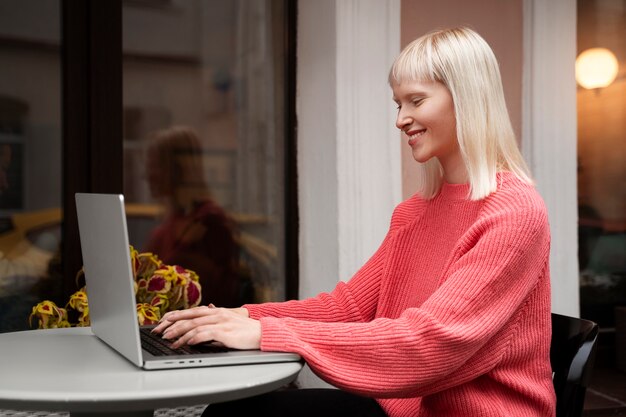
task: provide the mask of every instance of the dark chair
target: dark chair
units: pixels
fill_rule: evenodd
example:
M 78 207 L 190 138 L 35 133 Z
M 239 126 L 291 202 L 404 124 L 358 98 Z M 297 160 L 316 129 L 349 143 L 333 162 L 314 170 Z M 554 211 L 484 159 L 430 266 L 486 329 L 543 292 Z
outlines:
M 594 359 L 599 328 L 597 324 L 591 321 L 552 313 L 552 335 L 550 357 L 553 374 L 553 380 L 557 401 L 556 417 L 581 417 L 582 415 L 586 390 L 589 385 Z

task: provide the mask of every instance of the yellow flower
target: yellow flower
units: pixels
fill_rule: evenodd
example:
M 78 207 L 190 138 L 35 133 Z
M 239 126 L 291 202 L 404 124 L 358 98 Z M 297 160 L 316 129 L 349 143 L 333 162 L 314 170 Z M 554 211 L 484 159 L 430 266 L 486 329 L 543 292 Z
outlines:
M 72 295 L 66 305 L 66 309 L 68 306 L 80 312 L 84 311 L 88 305 L 88 300 L 85 286 Z
M 137 313 L 139 325 L 145 325 L 156 324 L 160 319 L 160 313 L 159 308 L 146 303 L 137 304 Z
M 35 316 L 38 320 L 38 328 L 46 328 L 69 327 L 69 323 L 67 321 L 67 312 L 64 308 L 59 308 L 55 303 L 49 300 L 44 300 L 33 307 L 31 314 L 29 317 L 29 324 L 32 328 L 32 320 Z M 67 322 L 68 326 L 65 325 Z
M 75 326 L 82 327 L 86 327 L 90 325 L 89 311 L 87 294 L 85 286 L 70 296 L 68 303 L 66 305 L 66 310 L 68 307 L 78 312 L 78 321 Z
M 170 303 L 169 298 L 166 294 L 156 293 L 150 302 L 150 305 L 159 309 L 161 315 L 162 315 L 166 312 L 169 311 Z
M 138 320 L 140 325 L 157 323 L 161 316 L 165 312 L 199 305 L 201 298 L 201 289 L 198 276 L 195 272 L 176 265 L 164 265 L 155 253 L 140 253 L 131 245 L 130 250 L 134 280 L 134 287 Z M 57 307 L 52 301 L 46 300 L 34 306 L 29 317 L 29 321 L 31 328 L 33 318 L 37 318 L 39 328 L 50 328 L 78 326 L 90 326 L 90 321 L 87 289 L 83 287 L 72 295 L 64 308 Z M 68 313 L 66 309 L 71 309 L 78 314 L 71 313 L 72 323 L 68 319 Z M 84 273 L 82 267 L 76 276 L 77 283 Z
M 135 279 L 146 279 L 152 276 L 155 270 L 162 266 L 162 262 L 157 255 L 149 252 L 143 253 L 137 253 L 133 261 L 134 270 L 133 270 Z
M 81 311 L 79 316 L 78 319 L 77 327 L 86 327 L 90 326 L 89 306 L 88 308 L 87 304 L 82 311 Z

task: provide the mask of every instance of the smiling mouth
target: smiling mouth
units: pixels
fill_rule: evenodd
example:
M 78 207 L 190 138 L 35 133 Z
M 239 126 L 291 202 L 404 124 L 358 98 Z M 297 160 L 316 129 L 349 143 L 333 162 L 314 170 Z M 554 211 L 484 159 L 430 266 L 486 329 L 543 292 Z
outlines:
M 407 137 L 411 140 L 417 139 L 419 136 L 423 135 L 426 131 L 426 129 L 420 129 L 422 130 L 417 130 L 406 132 Z

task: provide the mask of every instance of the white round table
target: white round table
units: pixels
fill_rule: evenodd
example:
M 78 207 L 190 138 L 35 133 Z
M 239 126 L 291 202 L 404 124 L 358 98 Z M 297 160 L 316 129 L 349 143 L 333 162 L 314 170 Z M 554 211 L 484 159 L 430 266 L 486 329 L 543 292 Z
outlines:
M 66 329 L 38 330 L 0 334 L 0 408 L 22 410 L 69 411 L 72 416 L 108 416 L 152 416 L 154 409 L 222 402 L 255 395 L 278 389 L 294 380 L 302 368 L 302 363 L 294 362 L 152 371 L 139 369 L 96 338 L 87 327 Z

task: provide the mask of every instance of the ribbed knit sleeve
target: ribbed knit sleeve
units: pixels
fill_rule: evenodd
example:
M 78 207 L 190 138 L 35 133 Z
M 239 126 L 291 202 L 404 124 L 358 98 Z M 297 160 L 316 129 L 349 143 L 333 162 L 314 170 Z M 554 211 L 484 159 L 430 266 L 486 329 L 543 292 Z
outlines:
M 373 320 L 378 301 L 381 279 L 389 245 L 390 236 L 393 232 L 393 226 L 381 245 L 375 253 L 358 271 L 348 283 L 340 282 L 331 293 L 322 293 L 315 297 L 302 300 L 293 300 L 282 302 L 244 305 L 248 310 L 251 317 L 257 319 L 263 317 L 288 317 L 305 321 L 332 322 L 361 322 Z

